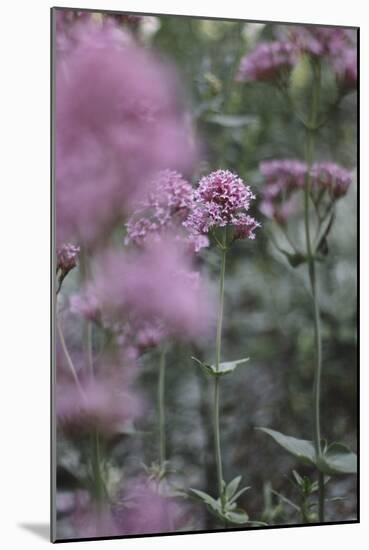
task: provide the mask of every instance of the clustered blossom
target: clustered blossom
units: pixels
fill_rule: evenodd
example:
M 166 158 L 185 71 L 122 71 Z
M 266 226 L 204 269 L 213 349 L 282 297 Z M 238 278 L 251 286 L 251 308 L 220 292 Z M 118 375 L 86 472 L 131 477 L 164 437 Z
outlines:
M 295 66 L 300 54 L 308 54 L 316 58 L 326 57 L 336 75 L 337 81 L 343 89 L 350 90 L 356 88 L 357 78 L 357 54 L 352 34 L 349 30 L 336 27 L 307 26 L 288 27 L 281 32 L 281 39 L 277 41 L 263 42 L 257 45 L 255 49 L 242 58 L 236 79 L 240 81 L 272 81 L 289 71 Z
M 297 207 L 297 202 L 293 192 L 304 187 L 307 168 L 306 164 L 300 161 L 291 159 L 283 159 L 281 160 L 273 160 L 261 162 L 259 168 L 261 173 L 265 179 L 265 184 L 262 194 L 262 201 L 260 205 L 260 209 L 263 214 L 268 217 L 274 219 L 277 223 L 284 224 L 295 211 Z
M 312 185 L 317 188 L 327 189 L 330 195 L 337 199 L 345 195 L 352 181 L 352 175 L 348 170 L 332 162 L 321 162 L 313 164 L 311 172 Z
M 193 271 L 191 257 L 184 252 L 183 246 L 174 239 L 169 241 L 167 237 L 159 241 L 149 241 L 144 249 L 128 252 L 108 251 L 97 259 L 95 273 L 92 279 L 72 302 L 73 309 L 92 319 L 97 320 L 106 326 L 116 327 L 116 332 L 125 342 L 126 324 L 119 324 L 122 319 L 131 325 L 129 330 L 139 329 L 140 342 L 136 337 L 132 343 L 142 350 L 145 338 L 148 342 L 147 322 L 156 328 L 150 334 L 156 338 L 169 335 L 183 339 L 202 339 L 212 326 L 213 313 L 207 285 L 199 274 Z
M 249 54 L 244 57 L 241 61 L 237 76 L 237 81 L 256 81 L 273 80 L 283 73 L 283 72 L 292 68 L 296 62 L 296 52 L 292 44 L 288 42 L 276 41 L 272 42 L 262 42 Z
M 60 271 L 64 276 L 77 265 L 77 262 L 80 251 L 80 247 L 72 244 L 68 243 L 64 244 L 57 249 L 57 273 L 60 269 Z
M 231 172 L 226 170 L 219 170 L 209 174 L 201 179 L 198 187 L 194 192 L 193 198 L 194 204 L 193 209 L 184 223 L 184 226 L 195 235 L 200 235 L 207 234 L 212 230 L 218 227 L 232 226 L 235 231 L 234 237 L 254 239 L 255 235 L 254 230 L 261 225 L 253 218 L 246 213 L 249 210 L 251 201 L 255 198 L 249 187 L 238 176 Z
M 146 194 L 148 182 L 153 175 L 163 168 L 186 170 L 191 166 L 195 152 L 192 135 L 181 100 L 181 95 L 177 79 L 172 69 L 162 63 L 153 54 L 131 42 L 127 44 L 122 30 L 112 21 L 103 25 L 91 20 L 76 23 L 72 32 L 79 37 L 63 54 L 57 53 L 56 73 L 55 146 L 56 184 L 56 233 L 59 244 L 75 238 L 82 244 L 92 244 L 103 239 L 129 210 L 130 206 L 137 198 Z
M 347 47 L 350 41 L 350 36 L 347 30 L 339 27 L 327 27 L 309 25 L 305 26 L 297 26 L 289 29 L 289 35 L 291 40 L 299 51 L 318 57 L 325 56 L 336 56 L 341 54 Z
M 294 214 L 298 207 L 298 201 L 296 196 L 296 192 L 304 188 L 307 180 L 308 169 L 307 164 L 298 160 L 288 159 L 264 161 L 260 163 L 259 169 L 265 180 L 265 184 L 262 193 L 263 198 L 260 207 L 261 212 L 266 216 L 273 219 L 278 223 L 285 224 L 290 216 Z M 329 162 L 319 162 L 312 165 L 310 173 L 313 191 L 328 190 L 332 198 L 336 199 L 345 195 L 352 180 L 351 173 L 339 165 Z
M 140 202 L 134 213 L 128 221 L 126 225 L 127 232 L 125 244 L 133 243 L 137 245 L 142 245 L 147 238 L 159 237 L 165 232 L 171 232 L 172 235 L 175 234 L 180 238 L 187 239 L 190 246 L 196 252 L 209 244 L 206 238 L 194 239 L 192 235 L 184 234 L 182 223 L 187 217 L 192 207 L 192 200 L 193 190 L 191 185 L 177 172 L 169 170 L 164 170 L 158 174 L 150 185 L 148 194 L 146 198 Z

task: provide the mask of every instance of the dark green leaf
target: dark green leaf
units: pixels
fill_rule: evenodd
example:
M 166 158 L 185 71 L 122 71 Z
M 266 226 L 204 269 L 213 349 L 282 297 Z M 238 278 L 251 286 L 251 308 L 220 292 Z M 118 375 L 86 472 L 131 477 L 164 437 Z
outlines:
M 247 523 L 249 518 L 246 512 L 240 508 L 236 508 L 235 510 L 231 512 L 227 512 L 224 514 L 224 518 L 228 521 L 237 524 L 243 524 Z
M 311 442 L 307 440 L 298 439 L 290 436 L 285 435 L 277 431 L 271 429 L 265 428 L 256 428 L 271 436 L 276 442 L 293 455 L 300 460 L 306 464 L 313 465 L 315 464 L 315 453 L 314 448 Z
M 237 490 L 241 480 L 242 479 L 241 476 L 237 476 L 226 486 L 226 490 L 225 491 L 227 500 L 230 500 L 233 496 Z
M 357 474 L 357 455 L 345 446 L 338 443 L 333 443 L 328 448 L 325 454 L 318 462 L 318 466 L 321 471 L 327 474 Z

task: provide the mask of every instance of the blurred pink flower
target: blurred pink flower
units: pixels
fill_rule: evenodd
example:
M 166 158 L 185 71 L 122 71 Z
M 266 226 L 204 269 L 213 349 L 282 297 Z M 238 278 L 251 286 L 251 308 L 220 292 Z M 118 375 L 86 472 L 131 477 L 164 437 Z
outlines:
M 56 179 L 56 217 L 58 242 L 64 242 L 75 236 L 81 244 L 90 244 L 104 237 L 129 209 L 133 201 L 146 193 L 148 182 L 153 174 L 164 167 L 186 170 L 191 166 L 194 156 L 194 147 L 192 135 L 182 104 L 179 85 L 173 71 L 146 50 L 124 40 L 124 34 L 113 21 L 102 25 L 90 20 L 82 23 L 76 22 L 72 32 L 79 37 L 64 55 L 57 54 L 56 72 L 55 147 Z
M 339 198 L 345 195 L 352 181 L 352 175 L 350 171 L 332 162 L 318 162 L 313 165 L 311 170 L 312 184 L 315 187 L 319 187 L 327 189 L 333 198 Z
M 318 57 L 323 56 L 336 56 L 341 54 L 351 43 L 351 34 L 348 29 L 340 27 L 326 27 L 315 25 L 290 27 L 288 30 L 288 35 L 291 41 L 299 51 Z
M 255 239 L 254 230 L 261 225 L 245 212 L 249 210 L 251 202 L 255 197 L 248 186 L 235 174 L 226 170 L 217 170 L 202 178 L 197 189 L 194 192 L 193 196 L 194 204 L 193 209 L 183 224 L 187 229 L 195 235 L 200 235 L 209 233 L 213 228 L 220 227 L 231 226 L 235 228 L 235 237 Z
M 114 511 L 114 515 L 119 526 L 119 530 L 122 535 L 135 534 L 165 533 L 180 530 L 186 520 L 185 511 L 178 501 L 170 497 L 166 497 L 158 494 L 158 490 L 154 483 L 150 484 L 145 478 L 139 478 L 129 482 L 124 488 L 120 500 Z
M 95 270 L 92 279 L 81 293 L 82 301 L 85 294 L 91 295 L 103 322 L 124 327 L 127 322 L 133 327 L 143 327 L 145 323 L 153 324 L 166 334 L 182 339 L 201 339 L 212 329 L 213 311 L 208 288 L 203 278 L 193 270 L 192 257 L 184 248 L 183 243 L 166 238 L 161 240 L 147 241 L 145 247 L 131 252 L 109 251 L 96 258 Z
M 239 81 L 266 81 L 275 79 L 285 71 L 289 71 L 295 64 L 297 59 L 295 50 L 292 44 L 286 41 L 276 41 L 272 42 L 263 42 L 257 45 L 255 49 L 242 58 L 236 78 Z
M 292 215 L 296 212 L 298 204 L 294 195 L 296 190 L 303 189 L 306 181 L 307 167 L 305 163 L 294 159 L 283 159 L 279 160 L 274 160 L 264 161 L 260 163 L 259 168 L 261 173 L 265 179 L 265 184 L 262 191 L 262 201 L 260 205 L 260 211 L 267 217 L 273 219 L 278 223 L 285 224 Z
M 347 48 L 338 56 L 333 60 L 333 67 L 337 77 L 338 82 L 344 89 L 349 90 L 356 89 L 357 85 L 357 52 L 356 48 Z
M 142 410 L 142 404 L 132 389 L 131 373 L 126 368 L 124 374 L 122 370 L 103 368 L 95 375 L 80 375 L 80 388 L 76 385 L 75 381 L 62 374 L 58 375 L 56 390 L 56 407 L 57 419 L 59 427 L 70 436 L 80 437 L 84 434 L 97 430 L 101 435 L 108 437 L 120 432 L 126 423 L 138 417 Z

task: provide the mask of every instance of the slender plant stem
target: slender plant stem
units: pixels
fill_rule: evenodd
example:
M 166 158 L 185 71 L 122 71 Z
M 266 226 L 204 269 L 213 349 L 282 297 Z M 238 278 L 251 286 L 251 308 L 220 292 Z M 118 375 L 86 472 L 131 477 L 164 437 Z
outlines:
M 72 360 L 68 349 L 65 340 L 63 332 L 61 326 L 60 322 L 57 317 L 56 324 L 61 345 L 64 354 L 69 368 L 75 383 L 83 399 L 85 400 L 85 395 L 82 387 L 79 381 L 77 373 Z
M 321 393 L 322 353 L 320 317 L 319 304 L 317 290 L 316 270 L 314 254 L 312 247 L 310 227 L 310 215 L 309 211 L 311 186 L 311 169 L 314 153 L 314 141 L 320 89 L 320 67 L 319 62 L 314 62 L 313 68 L 315 80 L 313 85 L 312 98 L 310 127 L 307 131 L 306 162 L 307 164 L 307 176 L 304 195 L 304 216 L 307 254 L 309 277 L 313 302 L 314 328 L 314 335 L 316 355 L 316 361 L 313 390 L 313 438 L 316 457 L 318 460 L 322 455 L 321 445 L 320 399 Z M 319 471 L 319 521 L 324 523 L 324 476 Z
M 101 447 L 100 435 L 96 426 L 92 431 L 90 436 L 91 454 L 91 470 L 94 487 L 94 495 L 98 505 L 106 496 L 106 489 L 102 470 Z M 84 332 L 83 338 L 87 364 L 91 379 L 95 375 L 94 371 L 92 339 L 92 323 L 89 321 L 85 321 Z M 83 248 L 80 255 L 80 267 L 81 281 L 84 282 L 88 275 L 89 270 L 88 259 L 88 252 Z
M 165 426 L 166 422 L 165 417 L 165 381 L 166 359 L 166 348 L 163 346 L 160 353 L 159 371 L 158 388 L 158 400 L 159 422 L 159 457 L 161 470 L 165 468 L 166 456 L 166 439 Z
M 220 380 L 219 376 L 214 376 L 214 432 L 215 452 L 217 471 L 218 489 L 222 504 L 224 506 L 223 476 L 221 451 L 220 434 L 219 405 L 219 389 L 220 391 L 219 384 Z M 221 349 L 222 327 L 223 320 L 224 298 L 225 269 L 226 267 L 226 232 L 224 232 L 224 236 L 223 245 L 221 249 L 221 266 L 220 279 L 219 302 L 219 307 L 216 342 L 216 371 L 219 371 L 221 359 Z

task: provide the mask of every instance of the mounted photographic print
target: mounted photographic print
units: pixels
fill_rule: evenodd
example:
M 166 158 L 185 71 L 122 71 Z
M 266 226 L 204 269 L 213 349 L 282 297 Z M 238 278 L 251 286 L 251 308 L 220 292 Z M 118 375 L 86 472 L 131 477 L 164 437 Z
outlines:
M 358 29 L 325 25 L 295 24 L 52 8 L 52 193 L 53 197 L 52 464 L 52 541 L 59 541 L 255 529 L 358 522 L 357 473 L 357 165 Z

